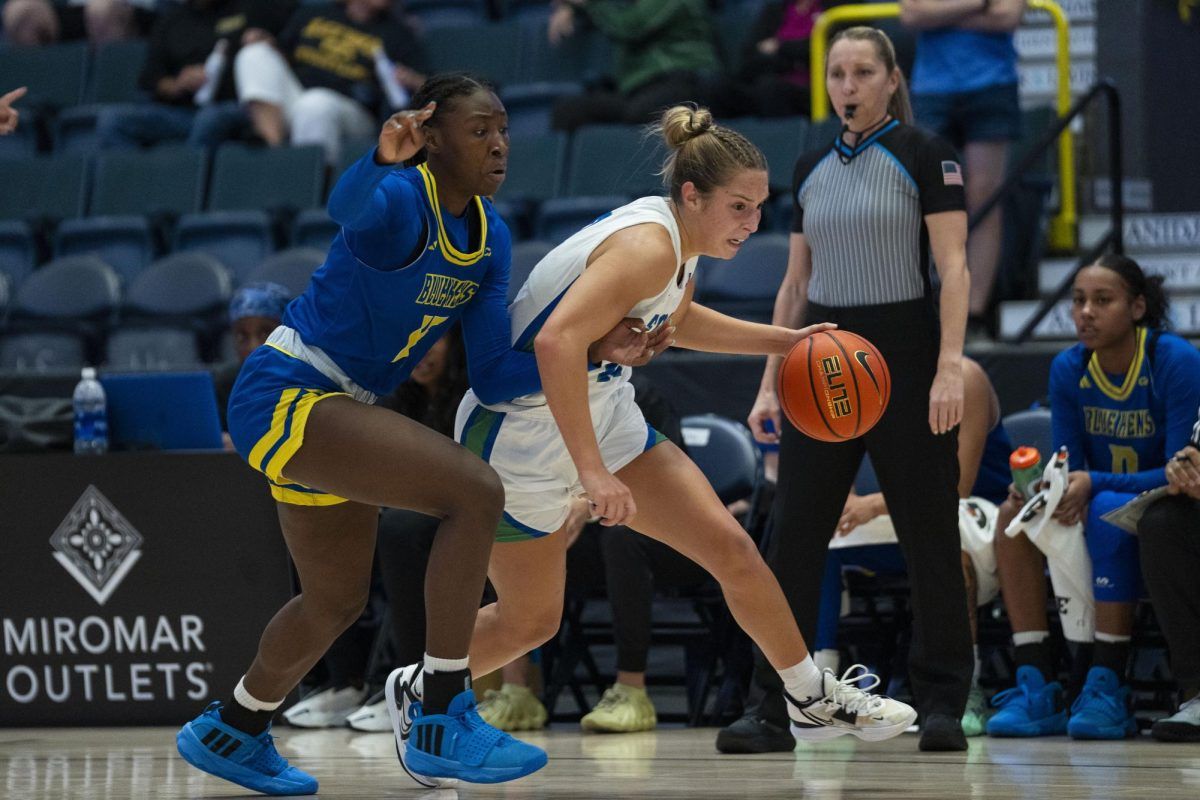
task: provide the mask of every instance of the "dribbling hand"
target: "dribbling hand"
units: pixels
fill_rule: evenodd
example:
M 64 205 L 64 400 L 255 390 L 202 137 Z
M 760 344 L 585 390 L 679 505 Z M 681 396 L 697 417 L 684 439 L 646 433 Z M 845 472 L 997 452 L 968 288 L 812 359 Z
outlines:
M 600 523 L 605 526 L 625 525 L 632 521 L 637 511 L 631 492 L 616 476 L 604 469 L 589 473 L 580 473 L 580 481 L 585 492 L 584 497 L 589 501 L 592 514 L 600 518 Z
M 425 133 L 421 126 L 433 115 L 436 106 L 436 102 L 431 102 L 421 109 L 398 112 L 390 117 L 384 124 L 378 139 L 376 161 L 382 164 L 396 164 L 401 163 L 417 154 L 425 146 Z

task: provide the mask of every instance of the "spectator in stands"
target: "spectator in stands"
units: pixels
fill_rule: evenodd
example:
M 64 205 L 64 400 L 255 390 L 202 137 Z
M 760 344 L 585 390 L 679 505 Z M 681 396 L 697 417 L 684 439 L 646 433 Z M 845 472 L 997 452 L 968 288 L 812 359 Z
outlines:
M 1080 342 L 1059 354 L 1051 365 L 1050 390 L 1054 448 L 1068 447 L 1070 469 L 1066 491 L 1052 518 L 1064 527 L 1082 526 L 1091 563 L 1095 609 L 1095 642 L 1091 668 L 1068 717 L 1046 647 L 1048 634 L 1043 556 L 1026 535 L 996 536 L 996 552 L 1005 604 L 1012 624 L 1017 667 L 1016 688 L 997 697 L 998 712 L 988 722 L 989 735 L 1012 736 L 1069 735 L 1085 739 L 1119 739 L 1137 732 L 1125 678 L 1136 602 L 1143 595 L 1138 564 L 1138 539 L 1101 518 L 1142 492 L 1165 484 L 1167 456 L 1186 447 L 1200 400 L 1200 353 L 1185 340 L 1162 330 L 1169 309 L 1160 276 L 1147 277 L 1135 260 L 1109 253 L 1077 274 L 1073 287 L 1072 314 Z M 1011 518 L 1021 499 L 1013 496 L 1001 516 Z
M 1019 137 L 1021 120 L 1018 92 L 1017 58 L 1013 33 L 1020 24 L 1026 0 L 900 0 L 902 24 L 919 31 L 913 77 L 913 104 L 917 122 L 953 143 L 963 155 L 968 214 L 973 214 L 1003 181 L 1010 144 Z M 971 232 L 968 242 L 968 263 L 971 273 L 968 337 L 979 338 L 988 336 L 986 319 L 1001 252 L 1002 216 L 999 206 Z
M 20 87 L 0 96 L 0 135 L 6 135 L 15 131 L 19 121 L 20 112 L 12 105 L 27 93 L 26 87 Z
M 1196 421 L 1188 445 L 1178 452 L 1166 467 L 1169 497 L 1158 500 L 1146 510 L 1138 525 L 1138 536 L 1144 579 L 1154 604 L 1157 618 L 1167 640 L 1171 656 L 1172 673 L 1179 686 L 1180 707 L 1174 715 L 1155 722 L 1151 733 L 1160 741 L 1200 741 L 1200 583 L 1196 580 L 1200 572 L 1200 420 Z
M 996 598 L 999 587 L 993 547 L 998 505 L 1006 501 L 1010 479 L 1009 462 L 1012 444 L 1000 420 L 1000 404 L 986 372 L 976 361 L 963 358 L 964 410 L 958 436 L 959 483 L 959 527 L 963 575 L 967 590 L 967 611 L 975 653 L 975 667 L 966 709 L 961 720 L 965 736 L 982 736 L 987 717 L 987 702 L 979 685 L 978 609 Z M 837 630 L 841 602 L 842 570 L 849 567 L 885 574 L 904 574 L 905 566 L 882 492 L 860 496 L 851 492 L 829 548 L 814 657 L 820 667 L 838 671 Z
M 7 0 L 3 14 L 5 38 L 9 43 L 20 46 L 38 46 L 85 38 L 93 45 L 99 46 L 115 41 L 137 37 L 148 32 L 153 22 L 159 0 L 69 0 L 52 3 L 48 0 Z
M 228 400 L 242 365 L 251 352 L 264 343 L 272 331 L 279 325 L 285 308 L 291 298 L 290 292 L 279 284 L 265 282 L 244 285 L 235 292 L 229 306 L 229 323 L 237 360 L 214 369 L 214 381 L 223 431 L 227 431 L 226 412 Z M 226 438 L 227 449 L 232 449 L 232 445 Z
M 736 91 L 728 92 L 728 114 L 768 117 L 808 114 L 810 107 L 809 43 L 815 21 L 825 8 L 837 3 L 818 0 L 774 0 L 763 6 L 745 40 L 738 62 L 738 77 Z
M 556 0 L 548 30 L 550 40 L 554 45 L 569 46 L 565 41 L 573 34 L 581 16 L 611 40 L 616 50 L 616 90 L 596 90 L 577 96 L 562 98 L 555 105 L 552 122 L 555 128 L 570 131 L 587 124 L 606 123 L 642 124 L 655 118 L 663 108 L 682 101 L 706 102 L 707 86 L 719 68 L 710 16 L 704 0 Z
M 139 80 L 140 85 L 153 99 L 149 103 L 103 107 L 96 122 L 101 147 L 151 146 L 163 141 L 182 140 L 193 146 L 213 147 L 244 132 L 250 125 L 244 111 L 237 106 L 232 64 L 241 46 L 278 35 L 296 5 L 295 0 L 188 0 L 164 13 L 152 29 L 146 61 Z
M 328 164 L 338 164 L 343 140 L 370 138 L 376 129 L 376 119 L 407 106 L 409 97 L 424 81 L 424 58 L 419 41 L 411 27 L 392 13 L 389 0 L 342 0 L 298 9 L 276 41 L 269 38 L 244 47 L 235 60 L 235 73 L 239 100 L 248 111 L 256 133 L 272 147 L 290 140 L 292 144 L 319 144 L 325 149 Z

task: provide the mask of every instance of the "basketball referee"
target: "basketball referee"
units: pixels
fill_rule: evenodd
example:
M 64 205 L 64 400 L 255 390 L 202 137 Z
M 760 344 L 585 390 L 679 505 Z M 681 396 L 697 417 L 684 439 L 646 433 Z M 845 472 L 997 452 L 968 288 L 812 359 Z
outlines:
M 960 719 L 967 698 L 973 661 L 959 551 L 956 442 L 963 401 L 962 352 L 969 285 L 965 253 L 967 230 L 962 172 L 950 145 L 911 126 L 907 91 L 889 38 L 877 29 L 860 27 L 843 30 L 831 42 L 826 79 L 830 97 L 845 126 L 831 148 L 799 158 L 793 186 L 794 215 L 788 270 L 776 301 L 773 324 L 797 328 L 807 313 L 807 323 L 831 321 L 872 341 L 886 358 L 894 384 L 889 406 L 878 425 L 861 438 L 841 443 L 818 442 L 781 423 L 775 385 L 780 358 L 769 358 L 749 424 L 760 442 L 777 438 L 763 427 L 770 418 L 782 433 L 778 486 L 767 556 L 807 640 L 815 639 L 825 554 L 865 451 L 870 454 L 908 566 L 914 621 L 908 673 L 922 721 L 921 750 L 966 750 Z M 779 680 L 759 663 L 748 714 L 720 732 L 716 745 L 721 752 L 790 751 L 794 746 Z M 940 274 L 940 321 L 929 274 L 930 248 Z

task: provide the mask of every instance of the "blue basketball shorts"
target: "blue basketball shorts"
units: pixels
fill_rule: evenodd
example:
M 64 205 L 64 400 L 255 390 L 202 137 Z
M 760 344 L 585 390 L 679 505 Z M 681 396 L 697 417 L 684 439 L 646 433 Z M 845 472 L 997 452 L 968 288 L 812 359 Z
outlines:
M 1096 494 L 1091 500 L 1085 525 L 1085 534 L 1087 549 L 1092 561 L 1094 599 L 1099 602 L 1135 602 L 1145 594 L 1141 573 L 1137 537 L 1101 519 L 1102 515 L 1112 511 L 1135 497 L 1133 493 L 1103 491 Z

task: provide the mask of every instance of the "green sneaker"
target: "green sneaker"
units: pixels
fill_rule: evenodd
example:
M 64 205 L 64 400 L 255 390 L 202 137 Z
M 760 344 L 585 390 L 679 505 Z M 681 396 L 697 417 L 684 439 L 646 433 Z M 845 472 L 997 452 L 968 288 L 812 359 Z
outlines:
M 601 699 L 594 709 L 581 719 L 581 726 L 586 731 L 622 733 L 653 730 L 657 724 L 656 711 L 644 688 L 637 688 L 617 683 L 605 691 Z
M 974 737 L 983 735 L 986 730 L 986 726 L 989 715 L 989 706 L 981 688 L 977 685 L 972 685 L 968 697 L 966 708 L 961 720 L 962 729 L 965 736 Z
M 544 706 L 528 687 L 505 683 L 500 690 L 488 690 L 483 701 L 477 707 L 478 712 L 485 722 L 504 731 L 519 731 L 538 730 L 544 727 L 547 721 L 548 715 Z

